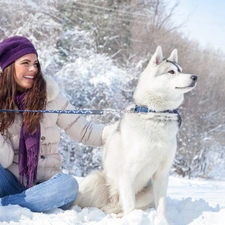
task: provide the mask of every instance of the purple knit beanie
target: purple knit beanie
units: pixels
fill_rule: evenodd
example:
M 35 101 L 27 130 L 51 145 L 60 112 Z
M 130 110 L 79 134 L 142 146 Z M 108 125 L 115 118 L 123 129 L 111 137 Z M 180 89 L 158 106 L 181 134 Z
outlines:
M 33 45 L 27 38 L 20 36 L 16 36 L 5 39 L 1 42 L 0 43 L 0 66 L 2 70 L 2 72 L 5 68 L 16 60 L 24 55 L 32 53 L 36 54 L 38 56 L 37 52 Z

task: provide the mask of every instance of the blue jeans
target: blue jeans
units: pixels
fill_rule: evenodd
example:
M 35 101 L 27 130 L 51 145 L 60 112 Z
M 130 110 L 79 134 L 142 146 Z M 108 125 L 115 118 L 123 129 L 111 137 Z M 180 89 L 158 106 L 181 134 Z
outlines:
M 76 180 L 73 176 L 67 174 L 59 173 L 55 175 L 49 180 L 39 184 L 27 189 L 19 183 L 17 179 L 9 170 L 5 169 L 0 165 L 0 206 L 6 206 L 10 204 L 28 208 L 34 212 L 44 212 L 55 208 L 59 208 L 66 209 L 75 199 L 77 195 L 79 186 Z

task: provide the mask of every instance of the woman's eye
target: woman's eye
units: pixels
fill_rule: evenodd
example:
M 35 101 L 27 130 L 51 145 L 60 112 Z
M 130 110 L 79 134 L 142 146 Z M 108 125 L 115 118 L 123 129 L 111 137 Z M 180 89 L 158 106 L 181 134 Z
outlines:
M 169 70 L 168 73 L 173 74 L 175 73 L 174 70 Z

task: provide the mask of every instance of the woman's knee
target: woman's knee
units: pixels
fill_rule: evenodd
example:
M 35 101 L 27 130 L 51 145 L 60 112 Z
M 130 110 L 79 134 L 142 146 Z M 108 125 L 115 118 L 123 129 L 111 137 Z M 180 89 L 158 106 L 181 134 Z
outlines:
M 73 176 L 66 174 L 63 175 L 66 181 L 65 185 L 67 186 L 65 192 L 66 193 L 64 197 L 65 197 L 66 200 L 64 205 L 59 208 L 65 209 L 63 210 L 70 208 L 73 204 L 73 203 L 75 200 L 77 196 L 79 189 L 79 185 L 77 181 Z
M 60 207 L 67 208 L 68 205 L 75 200 L 78 193 L 78 183 L 76 179 L 72 176 L 67 174 L 60 173 L 55 175 L 49 180 L 26 190 L 26 207 L 30 208 L 33 211 L 37 211 L 41 212 L 49 210 L 55 208 Z M 39 197 L 41 194 L 41 198 Z
M 60 174 L 56 174 L 55 177 L 61 181 L 59 182 L 61 187 L 59 188 L 63 191 L 64 195 L 72 196 L 74 197 L 71 197 L 75 199 L 77 195 L 79 189 L 79 185 L 76 179 L 71 175 L 67 174 L 59 173 Z
M 77 194 L 79 187 L 79 185 L 76 179 L 71 175 L 65 174 L 67 181 L 68 190 L 72 190 L 73 193 L 75 190 L 76 194 Z

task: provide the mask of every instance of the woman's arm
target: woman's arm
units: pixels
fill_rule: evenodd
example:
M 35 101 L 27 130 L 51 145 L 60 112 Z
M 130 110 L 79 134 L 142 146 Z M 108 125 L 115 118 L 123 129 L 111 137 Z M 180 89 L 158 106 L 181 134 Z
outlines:
M 103 143 L 102 138 L 102 134 L 104 126 L 104 125 L 100 124 L 96 124 L 91 122 L 88 122 L 85 117 L 77 114 L 60 114 L 58 118 L 57 125 L 61 128 L 67 133 L 70 138 L 77 142 L 83 143 L 83 144 L 91 146 L 102 146 Z M 74 106 L 71 105 L 63 96 L 59 95 L 55 100 L 57 104 L 57 109 L 62 110 L 74 110 Z

